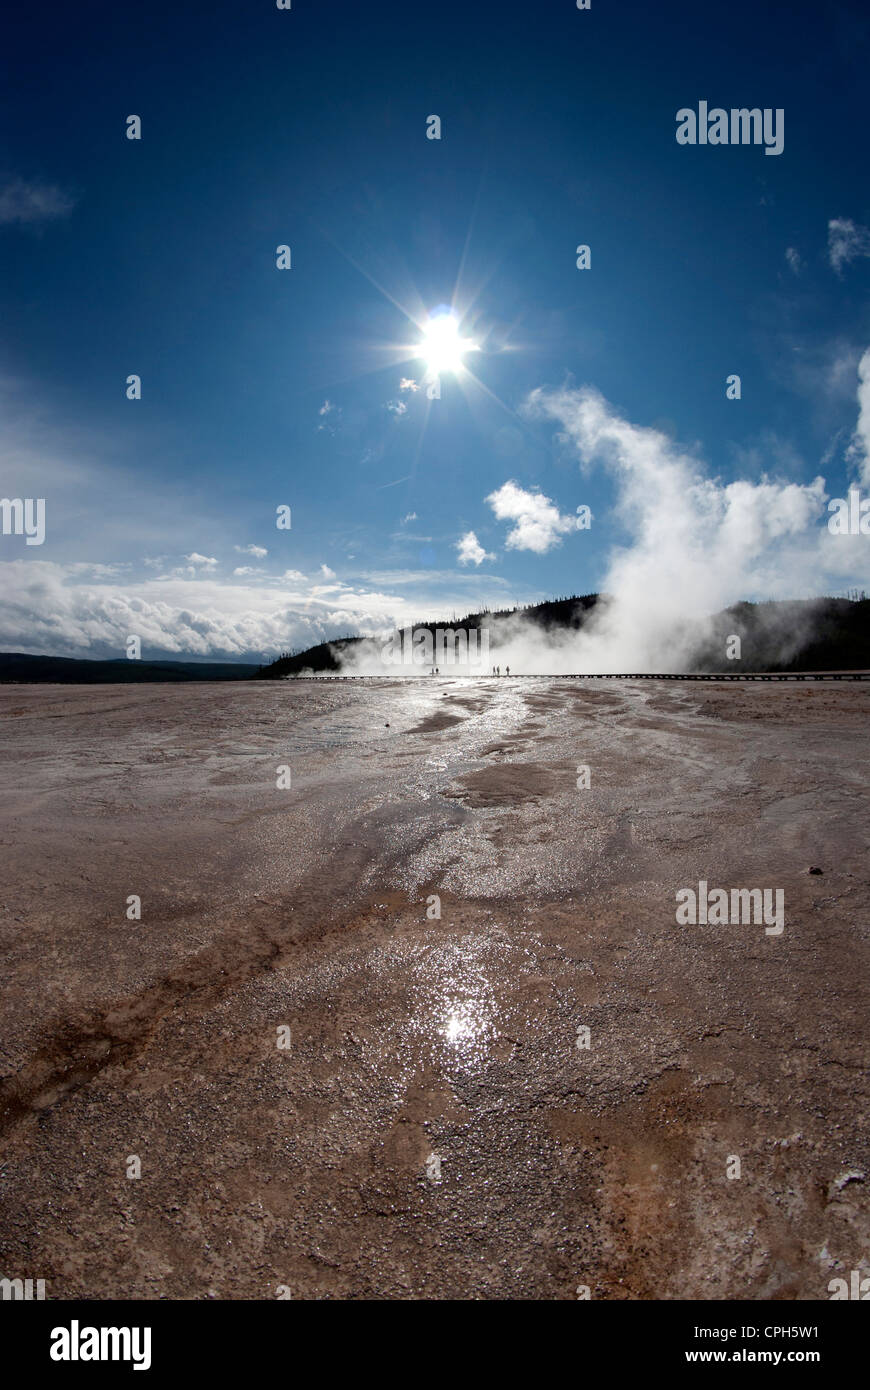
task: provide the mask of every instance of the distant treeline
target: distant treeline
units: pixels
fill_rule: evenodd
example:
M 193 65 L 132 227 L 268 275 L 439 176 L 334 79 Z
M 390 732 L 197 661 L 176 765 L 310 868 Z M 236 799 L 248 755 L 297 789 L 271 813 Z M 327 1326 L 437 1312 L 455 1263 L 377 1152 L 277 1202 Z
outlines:
M 832 598 L 737 604 L 717 616 L 714 621 L 712 635 L 698 653 L 694 669 L 700 672 L 737 671 L 783 671 L 870 670 L 870 599 Z M 729 661 L 725 653 L 727 639 L 733 635 L 741 637 L 741 661 Z
M 17 653 L 0 653 L 0 682 L 92 684 L 97 683 L 136 683 L 178 681 L 205 681 L 249 679 L 259 672 L 255 664 L 131 660 L 126 658 L 103 660 L 64 658 Z

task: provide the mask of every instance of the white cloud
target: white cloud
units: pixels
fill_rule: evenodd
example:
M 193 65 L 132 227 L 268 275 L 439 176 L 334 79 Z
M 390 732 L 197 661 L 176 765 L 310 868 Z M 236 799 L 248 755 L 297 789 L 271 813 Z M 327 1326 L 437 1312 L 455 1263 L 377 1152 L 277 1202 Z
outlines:
M 513 481 L 509 481 L 485 499 L 492 508 L 497 519 L 513 521 L 514 525 L 507 535 L 505 544 L 508 549 L 530 550 L 543 555 L 559 544 L 564 535 L 582 528 L 578 516 L 561 515 L 556 505 L 541 493 L 525 490 Z
M 237 553 L 248 554 L 260 559 L 264 558 L 269 554 L 266 548 L 252 544 L 245 546 L 234 545 L 234 549 Z
M 402 522 L 403 525 L 410 523 L 410 522 L 418 519 L 417 513 L 412 511 L 408 513 L 403 517 Z
M 214 570 L 218 564 L 218 560 L 213 557 L 208 557 L 195 552 L 184 557 L 189 567 L 195 570 L 203 569 L 209 571 Z
M 387 570 L 358 576 L 353 586 L 309 580 L 299 571 L 289 570 L 281 580 L 262 574 L 224 578 L 204 570 L 193 576 L 168 574 L 131 580 L 88 576 L 81 567 L 28 556 L 0 562 L 0 650 L 89 657 L 124 656 L 127 635 L 140 635 L 146 653 L 180 658 L 193 656 L 238 659 L 275 655 L 291 646 L 304 648 L 349 632 L 378 633 L 409 625 L 424 616 L 434 620 L 479 607 L 481 601 L 501 606 L 509 583 L 500 577 L 486 576 L 487 590 L 482 590 L 480 573 L 463 574 L 454 570 Z
M 58 219 L 67 216 L 75 205 L 75 199 L 56 186 L 45 184 L 38 181 L 28 181 L 18 178 L 8 182 L 0 190 L 0 225 L 12 224 L 31 225 Z
M 68 565 L 68 573 L 75 575 L 89 575 L 95 579 L 114 578 L 130 568 L 129 564 L 125 563 L 104 564 L 97 562 L 74 562 Z
M 772 365 L 775 373 L 789 388 L 814 401 L 818 408 L 835 407 L 838 419 L 840 414 L 840 406 L 844 406 L 854 398 L 855 375 L 862 348 L 852 339 L 843 336 L 806 338 L 785 333 L 778 341 L 778 349 Z
M 416 392 L 419 388 L 418 383 L 413 379 L 404 377 L 400 380 L 399 387 L 400 391 L 405 391 Z
M 857 258 L 870 256 L 870 229 L 855 223 L 851 219 L 831 219 L 828 224 L 828 252 L 831 265 L 838 274 L 842 273 L 843 266 L 849 264 Z
M 802 263 L 800 255 L 796 248 L 792 247 L 788 247 L 785 253 L 785 257 L 792 272 L 797 276 L 801 273 Z
M 478 566 L 486 559 L 494 559 L 495 555 L 489 555 L 480 544 L 474 530 L 468 530 L 455 545 L 458 552 L 458 563 L 463 565 L 472 563 Z
M 395 416 L 401 416 L 407 413 L 407 405 L 403 402 L 394 400 L 386 403 L 386 409 Z
M 480 594 L 481 577 L 475 573 L 461 573 L 454 569 L 444 570 L 414 568 L 405 570 L 363 571 L 359 577 L 372 584 L 392 587 L 407 587 L 416 590 L 415 600 L 418 611 L 425 611 L 428 617 L 436 618 L 443 614 L 455 613 L 458 607 L 468 603 L 470 593 L 476 601 Z M 512 589 L 512 584 L 508 580 L 500 576 L 488 574 L 485 582 L 501 590 Z M 440 598 L 433 602 L 433 595 L 437 592 Z M 448 591 L 447 598 L 441 593 L 442 589 Z M 503 596 L 499 593 L 499 603 Z
M 321 423 L 317 424 L 316 432 L 325 432 L 329 435 L 334 436 L 340 427 L 342 418 L 342 409 L 326 398 L 317 413 L 322 418 Z
M 264 572 L 260 569 L 248 566 L 238 567 L 233 569 L 233 576 L 246 576 Z
M 65 565 L 29 558 L 0 562 L 0 586 L 5 597 L 0 613 L 0 649 L 68 656 L 124 656 L 127 635 L 140 635 L 144 649 L 175 657 L 212 656 L 240 659 L 253 654 L 276 654 L 290 646 L 310 646 L 349 630 L 369 632 L 406 625 L 418 617 L 427 598 L 420 591 L 407 599 L 379 589 L 352 589 L 339 585 L 304 584 L 292 594 L 279 582 L 246 582 L 247 576 L 223 582 L 207 573 L 194 578 L 173 575 L 122 583 L 88 580 Z M 451 609 L 461 602 L 454 591 L 447 598 Z
M 320 567 L 320 571 L 324 579 L 333 579 L 336 577 L 335 572 L 324 563 Z

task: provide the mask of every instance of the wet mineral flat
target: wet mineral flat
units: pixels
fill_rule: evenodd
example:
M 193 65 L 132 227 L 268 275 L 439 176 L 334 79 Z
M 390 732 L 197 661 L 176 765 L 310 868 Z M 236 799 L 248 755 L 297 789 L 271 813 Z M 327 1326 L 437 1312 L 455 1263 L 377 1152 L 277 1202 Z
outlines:
M 863 1267 L 870 1247 L 866 1061 L 870 701 L 869 687 L 499 679 L 74 688 L 13 686 L 0 689 L 3 886 L 0 922 L 0 1268 L 46 1280 L 48 1297 L 129 1298 L 440 1298 L 695 1298 L 826 1299 L 831 1278 Z M 756 924 L 678 926 L 675 895 L 700 883 L 783 890 L 785 927 L 779 936 Z

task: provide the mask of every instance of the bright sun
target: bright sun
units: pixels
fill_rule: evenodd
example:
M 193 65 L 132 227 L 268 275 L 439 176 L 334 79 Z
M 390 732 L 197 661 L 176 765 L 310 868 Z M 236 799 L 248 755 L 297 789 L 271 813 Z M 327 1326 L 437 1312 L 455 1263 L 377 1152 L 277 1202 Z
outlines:
M 471 340 L 460 338 L 458 322 L 452 314 L 444 313 L 430 319 L 425 329 L 420 354 L 425 359 L 429 375 L 438 376 L 445 372 L 458 373 L 462 368 L 464 354 L 475 349 L 476 345 Z

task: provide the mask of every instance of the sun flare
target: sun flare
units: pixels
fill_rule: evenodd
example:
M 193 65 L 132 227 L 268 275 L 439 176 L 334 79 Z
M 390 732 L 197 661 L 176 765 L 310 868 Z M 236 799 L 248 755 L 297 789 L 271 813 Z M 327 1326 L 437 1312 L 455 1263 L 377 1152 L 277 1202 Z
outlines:
M 476 344 L 460 336 L 459 323 L 452 313 L 437 314 L 430 318 L 425 328 L 420 348 L 420 355 L 426 363 L 428 373 L 433 376 L 439 376 L 445 372 L 458 373 L 463 369 L 463 359 L 465 354 L 476 349 Z

